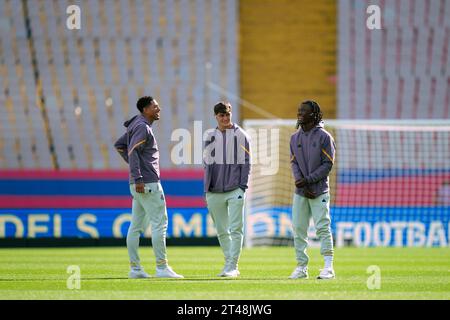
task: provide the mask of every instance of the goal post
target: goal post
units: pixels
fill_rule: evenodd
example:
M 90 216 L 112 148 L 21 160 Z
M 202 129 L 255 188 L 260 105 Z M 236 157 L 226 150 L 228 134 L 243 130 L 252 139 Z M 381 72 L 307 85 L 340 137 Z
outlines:
M 336 245 L 377 246 L 434 245 L 448 241 L 450 206 L 450 120 L 325 120 L 325 129 L 334 137 L 336 144 L 336 154 L 335 163 L 330 174 L 330 182 L 332 230 Z M 288 120 L 245 120 L 243 126 L 252 138 L 252 168 L 247 195 L 245 221 L 245 243 L 247 247 L 262 245 L 292 245 L 291 209 L 294 190 L 294 181 L 291 173 L 289 143 L 291 135 L 295 132 L 296 119 Z M 267 170 L 269 161 L 264 157 L 269 157 L 272 162 L 277 161 L 277 170 Z M 311 241 L 315 240 L 314 228 L 311 223 L 309 234 Z M 439 222 L 443 232 L 430 230 L 437 227 L 433 222 Z M 429 239 L 431 231 L 436 233 Z

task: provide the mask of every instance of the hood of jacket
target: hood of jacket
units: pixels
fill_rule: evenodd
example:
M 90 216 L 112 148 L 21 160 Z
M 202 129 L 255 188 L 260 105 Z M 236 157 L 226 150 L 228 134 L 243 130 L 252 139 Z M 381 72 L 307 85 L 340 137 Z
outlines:
M 151 125 L 146 118 L 142 115 L 137 115 L 135 116 L 134 116 L 130 119 L 124 122 L 123 125 L 128 129 L 130 129 L 142 123 L 147 125 L 151 126 Z
M 137 115 L 128 120 L 123 123 L 123 124 L 126 128 L 139 116 Z

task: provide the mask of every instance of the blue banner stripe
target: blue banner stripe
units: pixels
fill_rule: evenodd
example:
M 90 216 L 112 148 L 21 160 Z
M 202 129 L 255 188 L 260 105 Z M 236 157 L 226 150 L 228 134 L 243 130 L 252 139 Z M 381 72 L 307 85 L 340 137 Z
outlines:
M 58 236 L 65 237 L 91 238 L 96 236 L 101 237 L 108 237 L 125 238 L 130 224 L 131 216 L 131 210 L 117 209 L 94 209 L 90 210 L 82 209 L 54 209 L 42 210 L 22 209 L 6 210 L 0 209 L 0 222 L 4 223 L 3 235 L 0 228 L 0 237 L 25 237 L 23 238 L 35 237 L 39 238 L 46 237 L 54 237 Z M 184 208 L 178 209 L 172 209 L 168 208 L 168 222 L 167 237 L 200 237 L 213 236 L 207 234 L 207 215 L 208 213 L 206 208 L 193 209 Z M 191 218 L 193 224 L 198 228 L 192 228 L 187 224 L 191 222 Z M 34 216 L 34 222 L 30 222 L 29 216 Z
M 332 223 L 331 228 L 337 244 L 342 245 L 346 243 L 357 246 L 411 246 L 430 247 L 434 246 L 447 247 L 450 241 L 450 207 L 415 207 L 411 208 L 403 207 L 398 208 L 388 207 L 379 208 L 351 207 L 331 207 L 331 214 Z M 98 210 L 74 209 L 48 209 L 44 210 L 20 209 L 4 210 L 0 209 L 0 238 L 71 237 L 87 238 L 106 237 L 125 238 L 131 219 L 131 209 L 102 209 Z M 198 208 L 192 209 L 180 208 L 172 209 L 168 208 L 167 237 L 211 237 L 216 236 L 213 223 L 206 208 Z M 251 214 L 256 214 L 252 228 L 254 237 L 263 236 L 288 238 L 292 239 L 290 207 L 273 207 Z M 309 241 L 321 242 L 317 237 L 312 236 Z
M 126 196 L 130 194 L 129 189 L 129 185 L 127 181 L 119 180 L 0 180 L 0 194 L 5 195 L 42 195 L 83 196 Z M 168 180 L 161 182 L 166 195 L 187 196 L 203 196 L 203 180 Z

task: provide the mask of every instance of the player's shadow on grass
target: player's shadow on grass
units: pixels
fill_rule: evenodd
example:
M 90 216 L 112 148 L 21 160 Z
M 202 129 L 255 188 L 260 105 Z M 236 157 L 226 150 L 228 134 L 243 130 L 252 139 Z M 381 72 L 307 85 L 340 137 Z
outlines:
M 66 278 L 57 279 L 53 278 L 41 278 L 37 279 L 0 279 L 0 282 L 13 282 L 20 281 L 18 282 L 38 281 L 64 281 L 68 279 Z M 83 278 L 79 279 L 82 281 L 89 280 L 127 280 L 130 278 L 126 277 L 106 277 L 102 278 Z
M 159 278 L 155 277 L 152 276 L 152 277 L 144 279 L 128 279 L 130 280 L 153 281 L 172 281 L 176 282 L 183 281 L 189 281 L 193 282 L 200 281 L 210 282 L 237 281 L 284 281 L 286 280 L 293 281 L 286 278 L 253 278 L 239 277 L 235 278 L 229 277 L 199 276 L 194 276 L 190 277 L 188 276 L 182 279 Z
M 155 280 L 160 281 L 168 281 L 166 280 L 175 281 L 233 281 L 237 280 L 242 281 L 276 281 L 285 280 L 287 279 L 273 278 L 244 278 L 240 277 L 236 278 L 216 277 L 189 277 L 181 279 L 159 278 L 152 276 L 153 277 L 142 279 L 131 279 L 127 277 L 104 277 L 82 278 L 79 280 L 83 281 L 116 280 L 121 280 L 144 281 L 151 281 Z M 66 281 L 66 278 L 57 279 L 51 278 L 27 279 L 21 278 L 23 279 L 0 279 L 0 282 L 24 282 L 47 281 Z

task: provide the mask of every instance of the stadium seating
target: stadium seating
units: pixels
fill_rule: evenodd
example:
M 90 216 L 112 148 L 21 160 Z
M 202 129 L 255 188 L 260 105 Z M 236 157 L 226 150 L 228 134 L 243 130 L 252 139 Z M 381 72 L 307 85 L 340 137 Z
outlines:
M 1 37 L 0 66 L 2 74 L 0 103 L 6 107 L 6 112 L 2 113 L 0 131 L 0 168 L 118 169 L 126 167 L 112 146 L 115 139 L 124 132 L 122 123 L 137 112 L 135 106 L 138 96 L 152 95 L 159 100 L 162 110 L 161 120 L 154 127 L 161 151 L 161 166 L 167 168 L 174 166 L 170 160 L 170 135 L 175 128 L 191 129 L 194 120 L 203 121 L 204 129 L 215 125 L 211 110 L 215 102 L 226 97 L 208 87 L 209 81 L 238 96 L 237 82 L 236 21 L 236 1 L 167 1 L 157 0 L 75 1 L 43 0 L 26 2 L 26 8 L 22 7 L 22 2 L 7 0 L 0 3 L 2 15 L 0 30 Z M 81 9 L 82 25 L 81 30 L 66 29 L 66 7 L 76 3 Z M 239 118 L 239 106 L 231 98 L 235 117 Z
M 338 118 L 350 119 L 354 118 L 365 119 L 449 119 L 449 99 L 448 95 L 450 82 L 448 66 L 450 65 L 449 43 L 450 35 L 450 22 L 444 18 L 450 14 L 450 3 L 446 1 L 424 1 L 420 0 L 394 1 L 364 1 L 344 0 L 339 2 L 339 47 Z M 379 5 L 382 9 L 382 30 L 371 30 L 366 27 L 366 9 L 368 5 Z
M 237 98 L 241 89 L 243 98 L 268 110 L 275 106 L 281 117 L 291 117 L 291 106 L 296 104 L 299 96 L 313 96 L 322 101 L 328 118 L 336 112 L 336 118 L 387 119 L 441 119 L 450 117 L 449 43 L 450 33 L 449 19 L 450 3 L 442 0 L 432 1 L 411 0 L 385 1 L 342 0 L 338 2 L 322 1 L 308 3 L 263 1 L 256 6 L 250 1 L 107 0 L 90 1 L 46 0 L 26 1 L 0 0 L 0 107 L 0 168 L 85 169 L 124 169 L 125 165 L 113 148 L 113 142 L 123 131 L 122 122 L 136 113 L 135 102 L 140 95 L 151 94 L 158 98 L 163 110 L 161 120 L 155 124 L 155 132 L 160 143 L 162 168 L 175 167 L 170 158 L 170 136 L 174 128 L 192 128 L 194 119 L 203 121 L 203 129 L 216 125 L 210 109 L 218 99 L 227 98 L 234 105 L 234 118 L 259 117 L 249 109 L 241 113 Z M 365 27 L 366 9 L 370 3 L 382 6 L 382 30 L 370 30 Z M 81 30 L 66 29 L 67 7 L 71 4 L 80 5 L 82 19 Z M 335 51 L 331 47 L 338 42 L 338 107 L 334 106 Z M 281 16 L 291 23 L 272 24 L 269 31 L 264 18 L 270 11 L 274 20 Z M 238 71 L 237 32 L 239 21 L 242 40 Z M 302 10 L 315 13 L 299 21 L 296 13 Z M 295 44 L 289 40 L 298 35 L 302 37 Z M 311 39 L 322 38 L 316 48 Z M 266 69 L 264 61 L 271 61 L 272 69 Z M 208 83 L 213 83 L 223 90 L 213 89 Z M 238 21 L 238 11 L 246 18 Z M 268 38 L 272 44 L 269 50 L 266 44 Z M 273 46 L 283 48 L 274 52 Z

